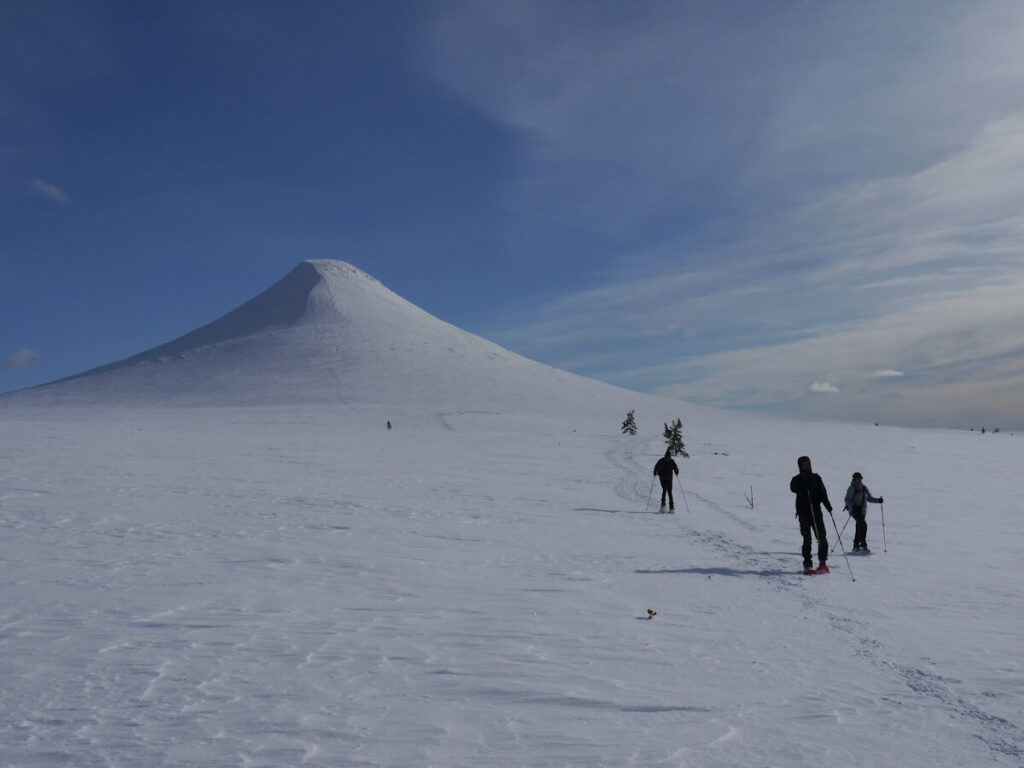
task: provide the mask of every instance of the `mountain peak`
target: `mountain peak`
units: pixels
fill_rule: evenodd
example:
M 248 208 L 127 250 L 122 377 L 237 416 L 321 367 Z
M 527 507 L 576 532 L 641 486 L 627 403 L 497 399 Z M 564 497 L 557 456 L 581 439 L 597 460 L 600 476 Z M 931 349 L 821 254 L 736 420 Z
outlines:
M 303 261 L 296 267 L 295 271 L 302 269 L 306 266 L 311 267 L 325 279 L 338 279 L 361 280 L 379 284 L 378 280 L 369 274 L 355 266 L 344 261 L 325 259 L 309 259 Z
M 305 403 L 430 404 L 460 409 L 519 403 L 540 412 L 581 397 L 585 392 L 597 396 L 614 388 L 536 363 L 444 322 L 403 299 L 367 273 L 346 262 L 318 259 L 303 261 L 267 290 L 216 320 L 178 338 L 128 358 L 28 390 L 0 396 L 0 402 L 29 404 L 246 405 Z

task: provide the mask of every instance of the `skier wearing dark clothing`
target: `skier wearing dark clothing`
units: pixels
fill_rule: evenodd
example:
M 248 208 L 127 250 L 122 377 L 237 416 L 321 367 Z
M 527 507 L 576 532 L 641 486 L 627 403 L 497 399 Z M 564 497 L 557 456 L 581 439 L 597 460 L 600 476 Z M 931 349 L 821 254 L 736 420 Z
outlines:
M 659 477 L 662 490 L 661 503 L 661 508 L 664 512 L 666 497 L 666 493 L 669 501 L 669 509 L 674 511 L 673 484 L 673 473 L 678 477 L 679 472 L 677 464 L 671 457 L 671 450 L 666 450 L 665 456 L 658 460 L 654 467 L 653 474 Z
M 863 478 L 861 472 L 855 472 L 845 497 L 846 508 L 855 522 L 855 530 L 853 548 L 854 553 L 870 554 L 866 541 L 867 524 L 866 519 L 866 503 L 883 503 L 883 497 L 874 498 L 871 494 L 867 486 L 862 483 Z
M 824 505 L 831 514 L 832 508 L 824 484 L 820 476 L 812 471 L 810 458 L 802 455 L 798 460 L 799 473 L 792 478 L 790 488 L 795 495 L 796 513 L 803 539 L 801 552 L 803 557 L 804 572 L 808 574 L 821 573 L 828 573 L 827 558 L 829 550 L 821 506 Z M 812 527 L 818 542 L 819 567 L 814 571 L 811 557 L 812 547 Z

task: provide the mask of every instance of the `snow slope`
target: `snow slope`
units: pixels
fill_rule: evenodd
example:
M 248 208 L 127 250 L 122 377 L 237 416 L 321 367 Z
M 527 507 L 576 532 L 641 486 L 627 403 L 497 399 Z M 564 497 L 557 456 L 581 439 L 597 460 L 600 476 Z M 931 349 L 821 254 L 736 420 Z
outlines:
M 50 384 L 1 396 L 0 401 L 34 405 L 80 404 L 189 405 L 260 405 L 290 403 L 425 403 L 484 409 L 492 404 L 543 403 L 546 409 L 568 407 L 563 394 L 571 390 L 573 403 L 609 396 L 609 386 L 536 363 L 444 322 L 404 300 L 358 268 L 340 261 L 313 260 L 301 262 L 292 272 L 262 294 L 214 322 L 173 341 L 123 360 Z
M 340 301 L 324 272 L 353 268 L 315 262 L 299 268 L 312 286 L 305 295 L 288 280 L 271 302 L 281 313 L 250 305 L 152 355 L 0 401 L 0 765 L 153 766 L 1024 766 L 1024 609 L 1017 473 L 1024 462 L 1024 444 L 1017 436 L 768 420 L 625 392 L 533 364 L 424 316 L 357 271 Z M 869 558 L 833 556 L 831 576 L 802 577 L 789 479 L 800 454 L 811 454 L 839 512 L 851 472 L 859 470 L 874 493 L 885 495 L 885 549 L 879 507 L 869 507 Z M 650 470 L 662 450 L 662 424 L 681 416 L 687 445 L 674 516 L 659 514 Z M 260 361 L 308 360 L 325 317 L 335 324 L 320 367 L 260 376 Z M 231 402 L 229 386 L 247 381 L 268 404 L 258 407 Z M 641 434 L 624 437 L 617 430 L 628 408 L 635 408 Z M 141 393 L 158 397 L 207 407 L 154 407 Z M 379 314 L 383 300 L 418 328 Z

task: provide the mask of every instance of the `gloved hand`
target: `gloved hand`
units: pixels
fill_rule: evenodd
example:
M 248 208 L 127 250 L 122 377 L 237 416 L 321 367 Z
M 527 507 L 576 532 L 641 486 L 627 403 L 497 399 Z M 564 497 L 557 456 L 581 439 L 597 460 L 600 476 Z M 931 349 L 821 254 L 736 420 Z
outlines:
M 879 497 L 878 501 L 880 502 L 878 503 L 884 503 L 884 499 L 883 497 Z

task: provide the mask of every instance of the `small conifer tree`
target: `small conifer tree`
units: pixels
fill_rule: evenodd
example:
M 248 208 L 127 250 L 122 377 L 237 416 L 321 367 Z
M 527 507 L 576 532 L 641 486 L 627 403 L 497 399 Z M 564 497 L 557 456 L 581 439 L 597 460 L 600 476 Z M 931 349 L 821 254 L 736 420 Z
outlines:
M 636 435 L 638 430 L 635 418 L 635 414 L 634 410 L 629 410 L 626 417 L 621 426 L 622 433 L 625 434 Z
M 677 418 L 671 425 L 664 423 L 664 435 L 669 452 L 673 455 L 681 455 L 687 458 L 690 457 L 685 450 L 685 446 L 682 435 L 682 424 L 681 419 Z

